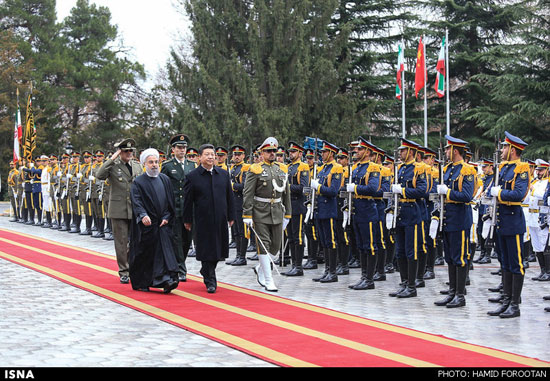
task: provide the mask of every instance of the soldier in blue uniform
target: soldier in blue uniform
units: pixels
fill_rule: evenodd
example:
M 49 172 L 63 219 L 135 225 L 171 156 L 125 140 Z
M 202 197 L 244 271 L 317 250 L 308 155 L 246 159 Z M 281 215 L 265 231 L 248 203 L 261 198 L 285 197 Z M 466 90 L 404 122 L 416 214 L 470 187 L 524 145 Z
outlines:
M 429 193 L 437 193 L 437 185 L 439 185 L 439 171 L 436 165 L 436 152 L 427 147 L 423 147 L 424 155 L 424 162 L 426 165 L 426 171 L 431 172 L 430 179 L 431 183 L 429 187 Z M 428 234 L 425 235 L 426 242 L 426 251 L 427 251 L 425 268 L 422 277 L 424 279 L 434 279 L 435 275 L 434 268 L 437 244 L 437 241 Z M 427 213 L 429 219 L 432 215 L 435 206 L 433 201 L 428 198 L 426 199 Z M 425 228 L 429 229 L 429 221 Z M 428 233 L 427 229 L 424 233 Z
M 335 158 L 338 151 L 338 147 L 324 140 L 321 152 L 324 165 L 322 169 L 318 174 L 317 179 L 311 179 L 311 185 L 312 191 L 316 192 L 317 198 L 316 202 L 317 206 L 315 213 L 316 225 L 318 228 L 318 236 L 320 245 L 323 249 L 325 257 L 325 261 L 328 261 L 328 265 L 325 269 L 325 274 L 320 278 L 312 279 L 322 283 L 337 282 L 338 278 L 336 272 L 337 260 L 337 245 L 335 225 L 338 214 L 338 209 L 337 199 L 342 183 L 343 168 L 340 164 L 336 163 Z
M 346 185 L 346 191 L 354 194 L 353 207 L 353 215 L 352 219 L 355 236 L 360 259 L 361 271 L 361 279 L 356 283 L 348 287 L 352 289 L 357 290 L 375 289 L 375 284 L 373 279 L 377 260 L 377 256 L 380 234 L 378 206 L 374 197 L 377 196 L 381 186 L 381 166 L 370 159 L 374 156 L 377 148 L 364 138 L 360 137 L 356 147 L 357 165 L 351 175 L 352 183 Z
M 530 179 L 529 164 L 521 161 L 521 155 L 527 144 L 519 138 L 505 131 L 505 140 L 502 144 L 501 158 L 503 162 L 499 169 L 499 182 L 490 188 L 490 195 L 497 198 L 496 238 L 502 262 L 503 298 L 501 307 L 493 311 L 488 312 L 489 315 L 504 318 L 516 317 L 520 315 L 519 305 L 524 281 L 525 271 L 522 260 L 523 238 L 526 228 L 526 223 L 522 208 L 522 202 L 526 196 L 529 189 Z
M 449 286 L 448 295 L 442 300 L 434 302 L 436 305 L 451 308 L 465 306 L 466 302 L 464 296 L 467 272 L 469 264 L 467 260 L 470 231 L 472 224 L 472 210 L 470 204 L 474 196 L 475 168 L 464 162 L 465 147 L 468 143 L 463 140 L 446 135 L 447 144 L 445 150 L 446 157 L 449 162 L 444 169 L 443 179 L 437 187 L 437 193 L 445 196 L 444 209 L 445 207 L 444 220 L 438 222 L 443 224 L 443 239 L 445 258 L 448 266 Z
M 480 255 L 477 260 L 473 260 L 474 263 L 478 263 L 482 264 L 491 263 L 491 257 L 490 257 L 492 249 L 487 247 L 486 246 L 486 239 L 484 238 L 482 233 L 483 221 L 484 216 L 487 212 L 487 206 L 479 202 L 478 211 L 477 236 L 480 242 Z M 483 186 L 482 194 L 486 194 L 488 189 L 493 185 L 494 177 L 494 162 L 489 159 L 481 159 L 481 166 L 483 174 L 482 180 Z
M 424 197 L 427 187 L 426 177 L 422 166 L 418 165 L 415 160 L 418 144 L 402 138 L 399 154 L 401 162 L 396 175 L 397 181 L 392 184 L 391 191 L 399 196 L 398 214 L 396 218 L 395 230 L 396 256 L 399 266 L 401 282 L 397 291 L 390 293 L 390 296 L 401 298 L 417 297 L 416 284 L 416 277 L 418 265 L 418 239 L 422 221 L 421 211 L 416 199 Z
M 246 153 L 246 149 L 240 145 L 235 145 L 230 148 L 233 163 L 230 167 L 230 174 L 236 215 L 235 222 L 231 227 L 236 246 L 236 256 L 235 260 L 226 263 L 235 266 L 247 265 L 246 256 L 246 251 L 248 244 L 247 234 L 245 232 L 246 227 L 243 222 L 242 216 L 243 204 L 243 190 L 246 177 L 250 164 L 245 163 L 244 160 Z
M 301 160 L 304 148 L 296 142 L 290 141 L 288 144 L 288 152 L 290 163 L 288 166 L 288 179 L 290 187 L 290 194 L 292 210 L 291 218 L 286 230 L 288 237 L 288 243 L 292 265 L 290 270 L 280 274 L 288 276 L 303 276 L 303 261 L 305 245 L 304 236 L 304 220 L 307 209 L 305 205 L 305 197 L 303 189 L 309 185 L 309 166 Z
M 317 269 L 318 265 L 318 256 L 319 246 L 318 242 L 317 231 L 314 218 L 310 218 L 305 224 L 304 228 L 307 241 L 307 249 L 308 255 L 307 260 L 303 267 L 304 270 Z M 311 180 L 313 177 L 313 169 L 316 158 L 315 157 L 315 151 L 311 149 L 306 149 L 304 155 L 307 164 L 309 169 L 309 179 Z

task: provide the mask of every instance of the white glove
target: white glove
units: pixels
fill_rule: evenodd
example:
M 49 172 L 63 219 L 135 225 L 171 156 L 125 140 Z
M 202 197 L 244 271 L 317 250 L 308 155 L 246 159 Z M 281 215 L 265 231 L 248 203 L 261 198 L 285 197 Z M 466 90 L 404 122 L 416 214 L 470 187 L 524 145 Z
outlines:
M 393 223 L 393 213 L 387 213 L 386 216 L 386 226 L 388 230 L 394 228 Z
M 550 195 L 547 199 L 547 205 L 550 205 Z
M 402 186 L 399 184 L 392 184 L 392 185 L 391 189 L 393 193 L 402 194 Z
M 80 179 L 80 177 L 81 179 L 83 175 L 81 173 L 77 173 L 76 176 L 76 178 Z
M 314 179 L 312 179 L 310 183 L 310 185 L 316 192 L 318 187 L 319 185 L 319 184 L 318 180 Z
M 61 171 L 57 171 L 57 176 L 60 177 L 61 177 L 62 173 Z
M 491 196 L 496 197 L 498 196 L 501 189 L 501 186 L 494 186 L 492 187 L 491 188 Z
M 69 179 L 73 177 L 73 175 L 69 173 L 67 174 L 67 178 L 69 178 Z
M 483 222 L 482 231 L 482 236 L 485 240 L 488 236 L 490 231 L 491 226 L 491 219 L 489 218 Z
M 31 162 L 29 165 L 30 168 L 33 168 L 34 167 L 34 163 Z
M 355 191 L 355 189 L 356 185 L 352 183 L 350 185 L 349 182 L 346 186 L 346 191 L 352 193 L 356 192 Z
M 439 226 L 439 220 L 434 218 L 432 218 L 429 229 L 429 236 L 433 239 L 435 239 L 437 235 L 437 233 Z
M 291 220 L 287 218 L 283 218 L 283 230 L 285 230 L 288 225 L 289 221 Z
M 243 223 L 249 226 L 252 226 L 253 222 L 254 221 L 250 218 L 244 218 L 243 221 Z
M 90 181 L 94 181 L 95 179 L 96 178 L 92 175 L 90 175 L 89 178 Z
M 437 185 L 437 193 L 441 195 L 446 195 L 448 191 L 449 188 L 444 184 L 439 184 L 441 185 Z

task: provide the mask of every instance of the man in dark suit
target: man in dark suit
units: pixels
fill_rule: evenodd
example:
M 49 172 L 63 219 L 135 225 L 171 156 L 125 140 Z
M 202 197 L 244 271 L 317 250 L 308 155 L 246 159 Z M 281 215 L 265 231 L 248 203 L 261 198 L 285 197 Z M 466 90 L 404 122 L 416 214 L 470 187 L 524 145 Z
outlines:
M 202 262 L 202 266 L 200 272 L 203 277 L 208 293 L 214 293 L 217 287 L 215 269 L 218 261 L 224 260 L 229 254 L 229 232 L 228 223 L 231 227 L 235 219 L 235 215 L 233 195 L 229 173 L 215 164 L 215 150 L 213 145 L 205 144 L 198 149 L 200 166 L 187 175 L 184 187 L 183 221 L 186 229 L 191 232 L 194 223 L 197 236 L 196 245 L 196 259 Z

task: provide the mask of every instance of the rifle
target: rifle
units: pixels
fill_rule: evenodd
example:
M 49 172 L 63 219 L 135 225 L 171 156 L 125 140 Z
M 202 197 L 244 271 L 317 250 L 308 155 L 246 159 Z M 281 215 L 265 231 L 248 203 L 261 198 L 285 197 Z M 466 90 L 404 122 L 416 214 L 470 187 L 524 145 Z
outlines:
M 493 196 L 489 198 L 489 203 L 485 202 L 489 205 L 489 212 L 481 218 L 484 222 L 488 219 L 490 219 L 490 223 L 489 232 L 486 241 L 486 246 L 488 249 L 492 249 L 495 247 L 494 232 L 496 227 L 497 207 L 497 197 Z M 493 180 L 493 186 L 498 186 L 499 182 L 499 167 L 500 165 L 499 160 L 500 146 L 500 142 L 497 143 L 497 148 L 494 154 L 494 168 L 495 172 Z
M 311 195 L 311 199 L 309 207 L 305 217 L 304 224 L 308 222 L 310 217 L 313 215 L 315 206 L 315 198 L 316 190 L 311 188 L 310 189 Z M 318 138 L 315 138 L 315 147 L 314 166 L 313 179 L 317 180 L 317 165 L 318 157 L 317 159 L 318 151 Z
M 445 155 L 440 143 L 439 154 L 439 184 L 443 184 L 444 169 L 446 164 L 445 161 Z M 443 195 L 439 195 L 439 204 L 440 202 L 439 209 L 440 207 L 439 214 L 439 231 L 442 232 L 443 230 L 443 225 L 445 210 L 445 195 L 441 194 Z
M 344 205 L 343 209 L 347 209 L 348 213 L 348 217 L 344 219 L 343 223 L 343 227 L 344 229 L 348 226 L 350 225 L 353 205 L 353 196 L 352 192 L 347 192 L 346 205 Z M 352 182 L 352 168 L 351 161 L 349 161 L 348 164 L 348 185 L 353 183 Z

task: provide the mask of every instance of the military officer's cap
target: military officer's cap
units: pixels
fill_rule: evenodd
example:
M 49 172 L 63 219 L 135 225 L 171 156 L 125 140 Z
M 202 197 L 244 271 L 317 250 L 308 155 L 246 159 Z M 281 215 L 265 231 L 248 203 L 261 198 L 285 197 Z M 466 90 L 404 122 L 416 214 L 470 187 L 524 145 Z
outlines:
M 536 162 L 532 160 L 528 159 L 527 162 L 530 167 L 534 167 L 536 166 Z
M 425 156 L 436 156 L 436 152 L 427 147 L 420 147 L 422 151 L 423 151 Z
M 337 156 L 341 157 L 339 156 L 345 157 L 349 157 L 349 155 L 348 150 L 344 149 L 345 148 L 340 148 L 337 155 Z
M 374 149 L 374 152 L 380 154 L 380 155 L 384 155 L 387 153 L 384 150 L 377 146 L 373 145 L 372 145 Z
M 275 151 L 278 147 L 278 140 L 273 137 L 268 137 L 268 138 L 264 140 L 264 141 L 260 146 L 259 150 L 264 151 L 262 150 L 271 149 L 275 149 Z
M 408 140 L 404 138 L 401 139 L 401 145 L 397 148 L 400 149 L 412 149 L 417 150 L 419 149 L 419 145 L 416 143 L 410 140 Z
M 258 153 L 260 151 L 261 145 L 262 144 L 258 144 L 254 149 L 254 153 Z
M 453 147 L 466 148 L 467 144 L 469 143 L 461 139 L 453 137 L 449 135 L 445 135 L 445 139 L 447 140 L 447 144 L 446 147 L 455 146 Z
M 288 151 L 290 151 L 294 150 L 302 152 L 304 151 L 304 147 L 303 147 L 299 144 L 293 141 L 289 141 L 288 144 Z
M 159 150 L 158 149 L 159 157 L 165 157 L 165 153 L 163 151 Z
M 75 151 L 75 152 L 72 153 L 72 157 L 80 157 L 81 154 L 80 153 Z
M 536 169 L 545 169 L 550 168 L 550 163 L 547 162 L 541 159 L 537 159 L 536 162 Z
M 93 154 L 89 151 L 83 151 L 82 155 L 85 157 L 91 157 L 92 155 Z
M 115 144 L 114 147 L 119 149 L 122 150 L 135 150 L 136 146 L 135 140 L 131 138 L 127 138 L 118 143 Z
M 12 159 L 9 163 L 9 165 L 14 165 L 14 161 Z
M 188 148 L 186 156 L 197 155 L 198 155 L 198 150 L 196 148 L 192 147 Z
M 465 153 L 465 157 L 471 158 L 473 157 L 473 153 L 471 151 L 467 150 Z
M 228 154 L 228 150 L 224 147 L 220 146 L 217 146 L 215 150 L 216 155 L 226 155 Z
M 330 151 L 336 154 L 340 148 L 335 145 L 327 141 L 323 141 L 323 145 L 322 146 L 321 151 Z
M 360 141 L 353 141 L 349 143 L 349 148 L 352 149 L 358 146 L 359 142 Z
M 98 157 L 102 157 L 104 156 L 104 152 L 102 150 L 98 150 L 95 152 L 95 156 Z
M 49 159 L 58 159 L 57 155 L 53 154 L 52 153 L 49 157 Z
M 276 154 L 279 155 L 284 155 L 286 152 L 284 147 L 283 146 L 279 146 L 277 149 L 277 150 Z
M 180 145 L 181 146 L 188 146 L 188 145 L 190 142 L 189 138 L 184 134 L 179 134 L 175 135 L 171 138 L 169 143 L 172 147 Z
M 506 131 L 505 132 L 505 139 L 503 143 L 501 144 L 508 144 L 522 151 L 526 148 L 528 144 L 518 137 L 515 136 Z
M 494 164 L 493 160 L 485 158 L 483 158 L 482 160 L 481 158 L 481 162 L 480 160 L 482 166 L 492 165 Z
M 68 158 L 71 156 L 67 153 L 64 153 L 60 156 L 63 158 Z
M 364 148 L 372 150 L 370 151 L 375 151 L 376 149 L 376 148 L 371 142 L 366 139 L 362 137 L 359 137 L 359 139 L 356 144 L 355 147 L 360 148 Z
M 393 157 L 389 156 L 386 155 L 384 162 L 384 164 L 391 163 L 392 165 L 395 161 Z
M 241 153 L 245 154 L 246 153 L 246 149 L 243 146 L 239 145 L 233 145 L 230 149 L 230 150 L 232 154 L 237 153 Z
M 48 156 L 46 155 L 42 155 L 38 158 L 41 160 L 48 160 Z
M 314 150 L 312 149 L 306 149 L 305 152 L 305 156 L 308 157 L 314 157 Z

